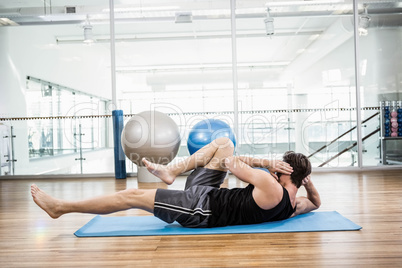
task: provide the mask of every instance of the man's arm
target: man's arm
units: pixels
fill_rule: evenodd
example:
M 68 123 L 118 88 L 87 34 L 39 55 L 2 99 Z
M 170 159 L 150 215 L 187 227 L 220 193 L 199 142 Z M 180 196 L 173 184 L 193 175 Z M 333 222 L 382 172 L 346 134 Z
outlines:
M 239 179 L 243 181 L 251 184 L 255 186 L 253 193 L 253 197 L 258 206 L 263 209 L 269 209 L 275 207 L 281 199 L 283 195 L 282 187 L 274 176 L 269 173 L 262 170 L 253 168 L 238 157 L 233 156 L 226 158 L 225 163 L 226 167 Z
M 256 169 L 253 169 L 249 162 L 243 161 L 242 157 L 231 156 L 226 159 L 225 164 L 229 171 L 233 173 L 236 177 L 245 182 L 250 183 L 254 185 L 261 184 L 257 181 L 264 180 L 274 180 L 274 179 L 271 175 L 264 171 Z
M 251 167 L 263 168 L 267 168 L 273 175 L 275 172 L 279 172 L 285 174 L 291 174 L 293 170 L 291 166 L 287 163 L 280 160 L 272 160 L 264 158 L 257 158 L 242 156 L 238 156 L 237 158 Z
M 292 216 L 292 217 L 301 214 L 307 213 L 311 211 L 319 208 L 321 204 L 321 201 L 320 196 L 318 192 L 310 178 L 310 174 L 308 177 L 303 180 L 303 184 L 302 184 L 305 188 L 307 192 L 307 197 L 297 197 L 296 200 L 296 210 Z

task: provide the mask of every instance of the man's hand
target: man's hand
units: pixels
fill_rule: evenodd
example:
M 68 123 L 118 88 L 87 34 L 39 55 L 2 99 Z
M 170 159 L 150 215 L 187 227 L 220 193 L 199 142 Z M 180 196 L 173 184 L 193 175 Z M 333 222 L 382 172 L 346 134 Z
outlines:
M 270 162 L 268 166 L 266 167 L 273 175 L 276 171 L 277 172 L 284 174 L 289 175 L 293 172 L 293 168 L 287 163 L 280 160 L 271 160 L 268 162 Z
M 307 177 L 302 180 L 302 185 L 304 186 L 310 182 L 310 175 L 307 176 Z
M 272 176 L 277 180 L 279 179 L 275 173 L 276 172 L 283 174 L 289 175 L 293 172 L 293 168 L 287 163 L 283 161 L 279 160 L 273 160 L 256 158 L 243 156 L 239 156 L 237 157 L 241 162 L 245 163 L 251 167 L 265 168 L 268 169 Z

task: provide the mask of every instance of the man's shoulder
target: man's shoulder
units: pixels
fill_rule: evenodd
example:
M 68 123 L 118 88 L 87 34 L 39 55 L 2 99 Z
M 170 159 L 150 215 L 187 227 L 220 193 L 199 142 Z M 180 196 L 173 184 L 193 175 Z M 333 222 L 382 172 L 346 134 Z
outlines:
M 262 188 L 255 188 L 253 191 L 253 197 L 256 202 L 261 208 L 265 210 L 270 209 L 274 207 L 280 203 L 282 201 L 284 193 L 284 187 L 277 182 L 275 182 L 277 183 L 272 185 L 275 187 L 269 186 Z

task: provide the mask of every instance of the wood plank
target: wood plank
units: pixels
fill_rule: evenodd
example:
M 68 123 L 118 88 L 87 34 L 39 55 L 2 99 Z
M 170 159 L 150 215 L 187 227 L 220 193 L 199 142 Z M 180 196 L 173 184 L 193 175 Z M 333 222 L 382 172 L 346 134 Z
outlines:
M 94 216 L 73 214 L 63 216 L 57 220 L 51 219 L 33 203 L 29 191 L 30 184 L 34 182 L 50 194 L 60 198 L 71 199 L 81 199 L 110 193 L 132 187 L 145 188 L 162 188 L 181 189 L 184 185 L 184 178 L 180 178 L 169 187 L 161 183 L 138 183 L 136 179 L 118 180 L 112 178 L 25 180 L 0 180 L 0 262 L 2 267 L 95 267 L 110 266 L 155 267 L 238 267 L 301 266 L 316 267 L 337 266 L 400 267 L 402 262 L 402 170 L 385 170 L 327 173 L 329 172 L 315 172 L 312 177 L 322 199 L 321 211 L 336 210 L 363 227 L 361 231 L 294 233 L 244 234 L 186 236 L 123 237 L 91 238 L 77 238 L 72 234 Z M 138 210 L 130 210 L 113 214 L 113 216 L 149 215 L 149 213 Z M 224 187 L 240 187 L 245 185 L 233 177 L 225 181 Z

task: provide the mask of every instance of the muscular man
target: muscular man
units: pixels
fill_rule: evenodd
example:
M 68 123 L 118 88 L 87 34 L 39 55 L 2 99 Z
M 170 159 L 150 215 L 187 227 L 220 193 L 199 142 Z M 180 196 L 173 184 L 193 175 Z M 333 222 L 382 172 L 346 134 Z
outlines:
M 218 138 L 183 161 L 175 164 L 165 165 L 153 164 L 143 158 L 143 162 L 149 171 L 168 184 L 172 184 L 177 176 L 187 171 L 193 170 L 186 180 L 185 190 L 154 189 L 150 190 L 140 189 L 128 189 L 109 195 L 97 197 L 81 201 L 70 201 L 57 199 L 47 194 L 35 185 L 31 185 L 31 193 L 36 204 L 49 214 L 53 218 L 57 218 L 64 214 L 75 212 L 81 213 L 104 214 L 135 208 L 146 210 L 168 223 L 176 221 L 186 227 L 213 227 L 230 225 L 249 224 L 281 220 L 316 209 L 321 205 L 320 197 L 310 178 L 311 165 L 306 156 L 292 152 L 285 153 L 283 161 L 237 156 L 233 156 L 234 148 L 233 144 L 228 138 Z M 232 189 L 220 188 L 227 174 L 228 170 L 241 180 L 249 184 L 244 188 L 236 188 Z M 300 186 L 304 186 L 307 192 L 307 197 L 295 197 Z M 268 169 L 271 173 L 261 170 L 253 167 L 263 167 Z

